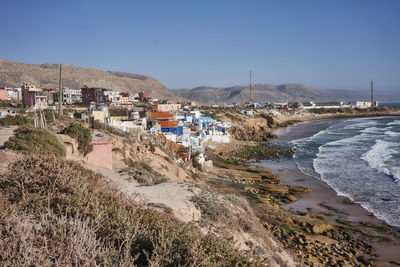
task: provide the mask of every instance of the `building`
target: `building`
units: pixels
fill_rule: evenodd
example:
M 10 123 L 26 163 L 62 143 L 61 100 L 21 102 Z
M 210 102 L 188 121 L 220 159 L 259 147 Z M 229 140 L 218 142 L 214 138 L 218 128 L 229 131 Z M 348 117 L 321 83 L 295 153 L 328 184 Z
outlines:
M 43 88 L 42 91 L 46 93 L 47 99 L 48 104 L 55 104 L 58 100 L 58 89 L 56 88 Z
M 81 89 L 82 97 L 82 103 L 84 106 L 97 105 L 95 106 L 109 105 L 111 102 L 106 94 L 108 90 L 104 88 L 89 88 L 85 86 Z
M 175 112 L 180 110 L 181 108 L 181 104 L 157 104 L 157 111 L 162 112 Z
M 120 94 L 119 101 L 120 105 L 128 105 L 133 104 L 130 101 L 130 97 L 129 92 L 121 92 Z
M 82 90 L 80 89 L 76 89 L 64 88 L 63 91 L 63 104 L 71 105 L 81 103 L 82 101 Z
M 120 103 L 120 92 L 113 91 L 111 90 L 106 90 L 104 94 L 106 95 L 111 103 L 111 105 L 119 105 Z
M 0 100 L 10 100 L 9 98 L 9 94 L 7 89 L 5 88 L 0 88 Z
M 140 91 L 142 92 L 139 92 L 138 96 L 139 100 L 143 102 L 147 102 L 149 97 L 149 96 L 148 92 Z
M 29 85 L 25 83 L 24 83 L 22 87 L 21 86 L 23 104 L 28 105 L 34 106 L 35 109 L 43 109 L 47 108 L 47 93 L 33 85 Z
M 373 105 L 371 104 L 373 103 L 369 102 L 355 101 L 357 102 L 352 102 L 351 105 L 353 108 L 361 108 L 359 109 L 369 108 Z
M 16 88 L 12 89 L 9 89 L 8 94 L 9 92 L 9 99 L 12 101 L 18 101 L 22 100 L 22 93 L 21 88 Z

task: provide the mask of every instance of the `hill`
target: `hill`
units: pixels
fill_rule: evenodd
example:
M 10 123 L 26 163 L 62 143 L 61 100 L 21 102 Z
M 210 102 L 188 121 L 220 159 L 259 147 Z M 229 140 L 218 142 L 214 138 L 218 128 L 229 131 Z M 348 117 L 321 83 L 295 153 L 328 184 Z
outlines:
M 154 78 L 147 76 L 122 72 L 114 72 L 74 66 L 63 65 L 63 86 L 73 88 L 80 88 L 86 85 L 90 87 L 99 87 L 111 89 L 116 91 L 121 90 L 127 91 L 134 93 L 141 91 L 148 91 L 152 97 L 159 98 L 173 98 L 175 95 L 164 86 L 161 82 Z M 59 64 L 28 64 L 16 62 L 8 60 L 0 59 L 0 86 L 11 87 L 20 87 L 23 82 L 30 83 L 42 88 L 54 88 L 58 87 L 59 68 Z
M 368 100 L 369 98 L 368 91 L 363 92 L 359 91 L 328 89 L 321 89 L 309 87 L 301 84 L 284 84 L 280 85 L 262 84 L 257 84 L 253 86 L 253 100 L 256 102 L 279 102 L 314 101 L 341 101 L 364 100 Z M 190 90 L 186 89 L 174 90 L 174 93 L 184 98 L 196 101 L 206 104 L 214 104 L 243 103 L 250 100 L 249 86 L 234 86 L 232 87 L 223 88 L 209 87 L 198 87 Z

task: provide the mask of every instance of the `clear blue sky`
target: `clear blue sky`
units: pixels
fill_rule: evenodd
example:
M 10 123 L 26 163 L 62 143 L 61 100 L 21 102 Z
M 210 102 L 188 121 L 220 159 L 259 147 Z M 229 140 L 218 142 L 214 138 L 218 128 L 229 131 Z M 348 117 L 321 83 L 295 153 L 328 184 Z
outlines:
M 254 83 L 301 83 L 315 87 L 345 89 L 368 89 L 370 79 L 374 79 L 377 88 L 385 90 L 400 90 L 400 0 L 318 0 L 230 1 L 214 0 L 183 1 L 163 0 L 158 1 L 76 0 L 61 1 L 54 0 L 36 1 L 1 0 L 0 5 L 1 14 L 0 35 L 0 58 L 34 64 L 39 63 L 58 63 L 150 75 L 160 80 L 169 88 L 189 88 L 202 85 L 219 86 L 244 85 L 248 83 L 248 70 L 253 70 Z

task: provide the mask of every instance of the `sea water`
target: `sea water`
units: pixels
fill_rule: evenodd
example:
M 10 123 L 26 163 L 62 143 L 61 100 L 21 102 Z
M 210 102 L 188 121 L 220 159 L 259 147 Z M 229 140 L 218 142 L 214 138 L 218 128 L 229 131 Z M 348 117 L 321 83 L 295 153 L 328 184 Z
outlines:
M 379 218 L 394 226 L 400 226 L 400 117 L 379 117 L 350 119 L 336 123 L 310 137 L 292 141 L 291 145 L 296 149 L 294 159 L 299 169 L 305 174 L 321 180 L 330 186 L 340 195 L 345 196 L 356 202 Z

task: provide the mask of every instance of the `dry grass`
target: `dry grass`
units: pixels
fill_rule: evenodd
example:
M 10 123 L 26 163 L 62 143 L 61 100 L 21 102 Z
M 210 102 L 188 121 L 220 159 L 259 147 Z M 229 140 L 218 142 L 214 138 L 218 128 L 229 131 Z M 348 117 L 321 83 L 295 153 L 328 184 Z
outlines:
M 146 209 L 141 209 L 135 202 L 120 195 L 105 180 L 102 176 L 86 169 L 76 163 L 54 157 L 30 156 L 10 165 L 8 171 L 0 176 L 0 261 L 3 266 L 130 266 L 217 266 L 251 265 L 250 261 L 236 250 L 228 243 L 210 234 L 203 236 L 194 225 L 181 223 L 169 215 Z

